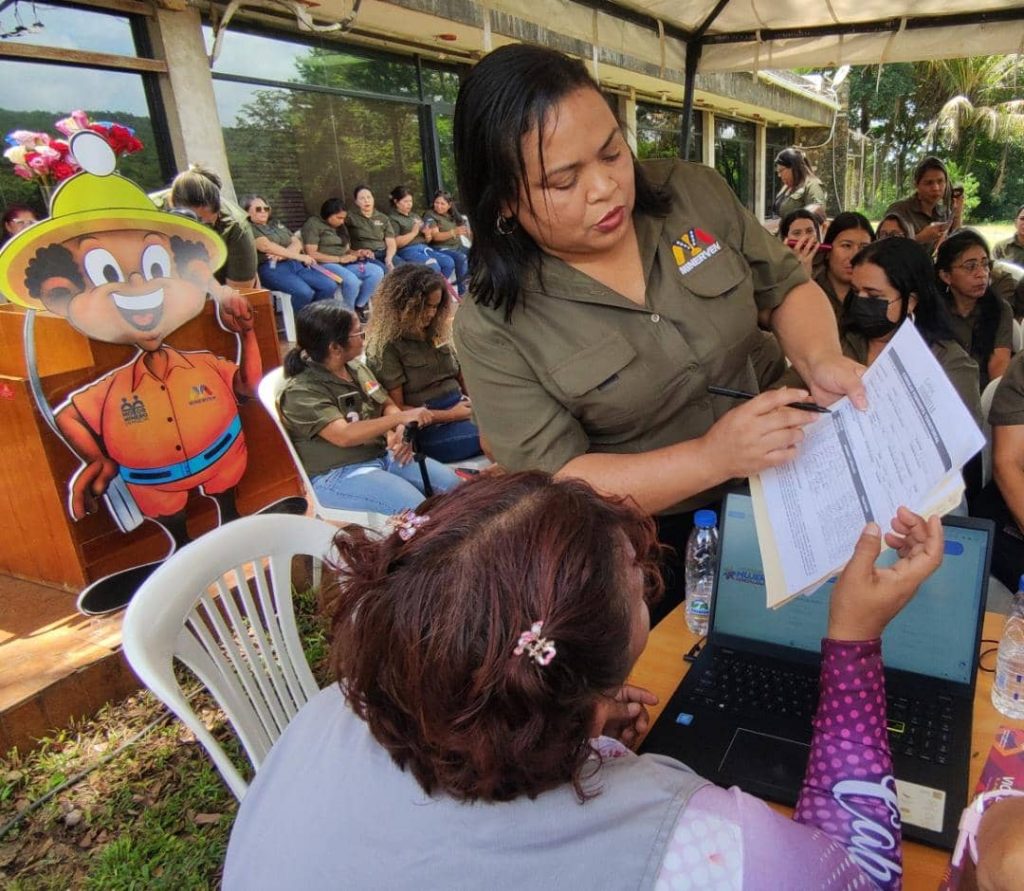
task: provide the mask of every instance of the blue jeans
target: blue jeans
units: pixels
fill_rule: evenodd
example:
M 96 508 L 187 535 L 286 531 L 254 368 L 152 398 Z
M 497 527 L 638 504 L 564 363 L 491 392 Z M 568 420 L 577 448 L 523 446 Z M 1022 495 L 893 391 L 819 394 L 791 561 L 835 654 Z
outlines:
M 373 261 L 361 261 L 349 264 L 329 263 L 320 264 L 341 278 L 342 299 L 346 309 L 351 310 L 367 306 L 376 289 L 384 275 L 384 266 Z
M 397 256 L 406 262 L 426 265 L 437 269 L 446 279 L 454 272 L 455 265 L 453 260 L 424 244 L 414 244 L 398 249 Z
M 433 424 L 421 429 L 418 434 L 419 445 L 424 454 L 440 462 L 447 463 L 462 460 L 482 454 L 478 429 L 472 421 L 466 420 Z M 454 393 L 425 402 L 426 407 L 432 409 L 448 409 L 456 405 L 461 399 L 461 392 Z
M 260 264 L 258 270 L 261 282 L 267 290 L 288 292 L 291 296 L 293 311 L 297 314 L 302 308 L 313 301 L 333 298 L 338 287 L 331 279 L 295 260 L 289 259 L 277 260 L 276 266 L 272 267 L 270 263 L 265 261 Z
M 403 466 L 395 462 L 390 451 L 379 458 L 368 461 L 335 468 L 312 479 L 313 489 L 324 506 L 339 509 L 394 514 L 406 509 L 415 509 L 425 497 L 419 464 L 413 460 Z M 429 478 L 435 493 L 446 492 L 459 484 L 460 480 L 452 469 L 428 458 L 426 462 Z
M 468 285 L 468 255 L 461 250 L 435 248 L 435 252 L 440 255 L 449 258 L 453 264 L 456 277 L 456 283 L 459 295 L 463 295 Z

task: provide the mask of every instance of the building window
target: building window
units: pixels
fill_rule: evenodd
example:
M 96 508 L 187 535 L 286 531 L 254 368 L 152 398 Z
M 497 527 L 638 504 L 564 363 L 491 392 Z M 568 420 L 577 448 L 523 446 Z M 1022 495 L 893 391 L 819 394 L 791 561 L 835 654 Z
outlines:
M 681 109 L 637 103 L 636 120 L 637 154 L 640 159 L 658 158 L 685 157 L 682 148 L 682 125 L 683 117 Z M 703 162 L 703 113 L 695 109 L 693 113 L 690 141 L 690 161 Z
M 417 66 L 415 59 L 364 53 L 318 40 L 306 43 L 280 36 L 232 31 L 226 35 L 214 72 L 214 90 L 236 194 L 259 193 L 275 207 L 275 216 L 295 228 L 328 197 L 341 197 L 350 203 L 355 185 L 369 184 L 381 211 L 389 210 L 387 195 L 396 184 L 411 187 L 421 207 L 439 184 L 454 190 L 454 165 L 451 148 L 452 113 L 459 86 L 458 71 L 437 66 Z M 212 35 L 205 28 L 208 46 Z
M 156 74 L 127 70 L 133 58 L 151 57 L 139 17 L 82 8 L 37 4 L 34 11 L 42 26 L 37 32 L 20 35 L 10 42 L 39 48 L 41 62 L 0 58 L 0 137 L 17 129 L 39 131 L 58 137 L 54 122 L 81 108 L 93 121 L 111 120 L 133 128 L 145 147 L 142 152 L 120 159 L 117 170 L 147 190 L 156 190 L 163 186 L 174 170 L 163 115 L 156 96 Z M 17 177 L 8 161 L 0 161 L 0 205 L 25 202 L 43 213 L 46 209 L 38 185 Z M 96 52 L 124 58 L 126 71 L 50 61 L 54 48 Z M 8 27 L 7 13 L 0 14 L 0 25 Z
M 795 129 L 788 127 L 766 127 L 766 158 L 765 181 L 767 185 L 765 191 L 765 217 L 775 217 L 774 206 L 775 198 L 781 186 L 781 182 L 776 175 L 775 171 L 774 160 L 780 151 L 793 145 L 795 141 Z
M 756 126 L 752 123 L 738 121 L 716 115 L 715 120 L 715 167 L 725 179 L 740 201 L 750 210 L 754 211 L 755 181 L 755 142 Z

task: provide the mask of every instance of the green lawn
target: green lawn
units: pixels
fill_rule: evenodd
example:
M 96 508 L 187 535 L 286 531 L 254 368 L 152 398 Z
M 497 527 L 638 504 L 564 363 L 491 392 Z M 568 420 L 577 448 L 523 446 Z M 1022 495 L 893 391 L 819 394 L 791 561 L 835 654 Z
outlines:
M 1012 220 L 1006 222 L 973 224 L 970 226 L 980 232 L 985 238 L 989 245 L 990 249 L 998 242 L 1011 237 L 1014 233 L 1014 224 Z

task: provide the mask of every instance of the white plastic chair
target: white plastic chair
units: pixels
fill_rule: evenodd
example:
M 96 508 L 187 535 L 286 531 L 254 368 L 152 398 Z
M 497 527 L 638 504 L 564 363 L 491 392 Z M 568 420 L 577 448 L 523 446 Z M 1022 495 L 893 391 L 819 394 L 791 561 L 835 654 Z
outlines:
M 277 401 L 285 381 L 283 367 L 279 367 L 268 372 L 261 381 L 258 388 L 258 394 L 261 402 L 276 424 L 288 448 L 294 463 L 303 481 L 307 494 L 316 516 L 334 523 L 343 524 L 353 523 L 372 529 L 381 530 L 387 527 L 387 515 L 379 513 L 343 510 L 324 506 L 319 500 L 291 439 L 283 424 L 278 409 Z
M 989 417 L 991 406 L 1001 377 L 992 380 L 987 384 L 981 395 L 982 426 L 986 439 L 982 452 L 982 486 L 988 485 L 992 477 L 993 468 L 992 445 L 992 432 Z
M 1012 344 L 1012 352 L 1015 354 L 1024 349 L 1024 327 L 1020 321 L 1013 319 Z
M 285 335 L 288 342 L 294 343 L 296 340 L 296 333 L 295 316 L 292 304 L 292 297 L 290 293 L 282 291 L 270 291 L 276 307 L 281 313 L 285 329 Z
M 254 515 L 226 523 L 176 551 L 136 592 L 125 615 L 122 631 L 124 653 L 137 676 L 196 735 L 236 798 L 241 799 L 249 786 L 186 699 L 173 671 L 175 658 L 185 664 L 201 681 L 224 710 L 256 771 L 289 721 L 318 689 L 301 647 L 292 604 L 292 558 L 297 555 L 312 555 L 315 561 L 330 553 L 336 528 L 317 519 L 285 515 Z

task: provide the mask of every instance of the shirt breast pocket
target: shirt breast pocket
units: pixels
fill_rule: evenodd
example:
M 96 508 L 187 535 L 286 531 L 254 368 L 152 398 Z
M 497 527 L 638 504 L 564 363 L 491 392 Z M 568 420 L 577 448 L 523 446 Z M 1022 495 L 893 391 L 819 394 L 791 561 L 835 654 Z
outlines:
M 750 276 L 750 269 L 744 257 L 738 252 L 725 244 L 716 241 L 707 251 L 712 251 L 716 245 L 718 249 L 714 254 L 685 272 L 679 272 L 683 288 L 700 298 L 708 299 L 728 296 L 741 287 Z M 700 255 L 687 262 L 693 263 Z
M 650 394 L 635 348 L 617 333 L 610 333 L 599 341 L 579 350 L 549 369 L 548 373 L 554 385 L 562 395 L 563 404 L 581 423 L 589 435 L 600 438 L 634 434 L 637 419 L 649 405 Z

